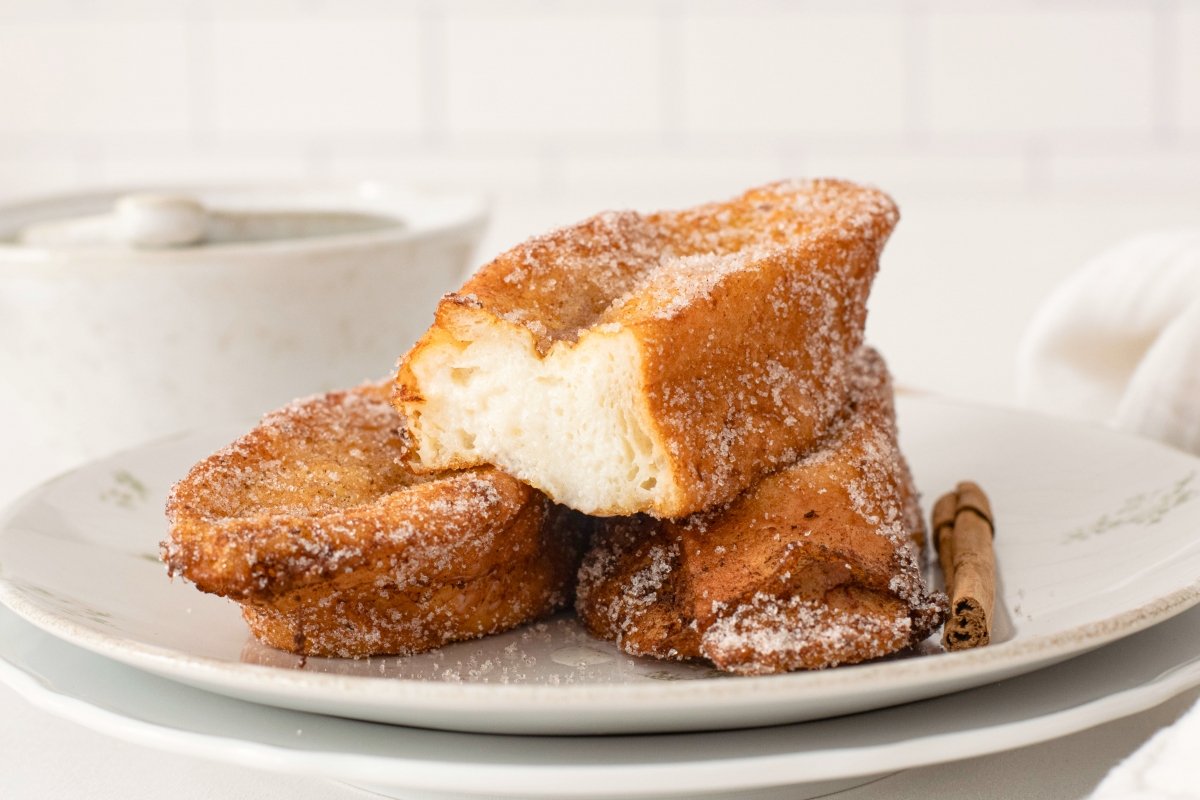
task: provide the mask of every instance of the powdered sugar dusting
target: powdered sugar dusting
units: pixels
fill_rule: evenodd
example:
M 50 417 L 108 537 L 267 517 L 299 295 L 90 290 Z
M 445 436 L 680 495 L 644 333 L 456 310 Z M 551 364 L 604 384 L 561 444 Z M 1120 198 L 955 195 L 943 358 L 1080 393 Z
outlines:
M 563 517 L 539 494 L 492 468 L 429 476 L 414 475 L 405 465 L 403 420 L 390 403 L 388 384 L 375 384 L 297 401 L 264 417 L 257 428 L 197 465 L 173 489 L 167 505 L 171 531 L 161 550 L 170 570 L 184 575 L 202 590 L 238 599 L 252 630 L 265 641 L 286 649 L 351 656 L 377 652 L 411 652 L 507 628 L 556 608 L 567 600 L 576 565 L 577 535 L 571 531 L 543 533 L 543 528 Z
M 543 330 L 532 330 L 544 351 L 552 341 L 576 338 L 582 330 L 612 318 L 635 301 L 652 316 L 669 319 L 706 298 L 725 278 L 764 261 L 781 257 L 802 263 L 820 242 L 832 238 L 856 247 L 866 242 L 877 252 L 899 218 L 895 205 L 883 192 L 835 180 L 785 180 L 752 190 L 733 202 L 704 205 L 685 210 L 644 215 L 631 211 L 603 212 L 580 224 L 532 238 L 485 265 L 455 298 L 459 302 L 481 305 L 501 317 L 528 326 L 534 318 L 544 324 Z M 565 275 L 570 282 L 571 292 L 560 292 L 560 281 Z M 527 313 L 522 319 L 508 316 L 519 308 Z M 776 304 L 787 302 L 781 295 Z
M 625 293 L 613 300 L 605 315 L 611 316 L 625 309 L 635 302 L 650 309 L 650 316 L 662 320 L 671 320 L 696 303 L 709 299 L 712 292 L 725 277 L 753 266 L 756 260 L 770 254 L 767 250 L 751 248 L 744 251 L 728 254 L 710 252 L 679 256 L 667 254 Z
M 617 640 L 624 650 L 663 658 L 706 657 L 723 669 L 754 674 L 857 662 L 895 652 L 925 637 L 942 620 L 946 599 L 924 586 L 918 559 L 923 531 L 911 477 L 898 448 L 890 382 L 881 358 L 866 348 L 853 359 L 848 377 L 852 398 L 827 438 L 792 464 L 763 480 L 732 502 L 677 522 L 606 522 L 580 573 L 579 613 L 596 633 Z M 654 592 L 638 591 L 635 603 L 624 588 L 634 562 L 640 575 L 654 575 Z M 644 558 L 647 546 L 671 557 L 651 560 L 649 573 Z M 647 620 L 652 620 L 654 637 L 646 636 Z
M 813 665 L 824 667 L 838 666 L 850 653 L 854 662 L 883 656 L 909 645 L 913 622 L 904 608 L 899 606 L 893 614 L 850 611 L 819 601 L 794 596 L 781 599 L 758 592 L 750 600 L 719 619 L 705 631 L 702 641 L 702 652 L 731 671 L 747 674 L 761 674 Z

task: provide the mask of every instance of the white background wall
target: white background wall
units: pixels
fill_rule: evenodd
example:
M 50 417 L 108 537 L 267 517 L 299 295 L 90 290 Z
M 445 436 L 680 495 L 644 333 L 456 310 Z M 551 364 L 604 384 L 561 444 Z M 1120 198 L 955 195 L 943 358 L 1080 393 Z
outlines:
M 331 0 L 0 0 L 0 199 L 97 185 L 374 177 L 486 190 L 496 200 L 496 217 L 479 259 L 535 231 L 611 206 L 657 207 L 714 198 L 784 175 L 836 174 L 878 184 L 895 195 L 904 213 L 873 298 L 871 333 L 905 384 L 1002 402 L 1012 399 L 1012 359 L 1021 331 L 1047 289 L 1091 254 L 1137 230 L 1200 225 L 1200 1 L 868 0 L 658 0 L 644 1 Z

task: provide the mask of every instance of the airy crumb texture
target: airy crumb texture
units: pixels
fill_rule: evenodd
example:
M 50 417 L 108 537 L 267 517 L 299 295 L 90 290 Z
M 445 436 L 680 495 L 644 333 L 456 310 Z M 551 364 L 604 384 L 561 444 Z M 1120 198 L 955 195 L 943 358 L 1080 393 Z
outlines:
M 528 241 L 483 267 L 460 291 L 442 298 L 433 327 L 400 362 L 395 403 L 408 417 L 417 468 L 429 470 L 494 464 L 570 507 L 596 515 L 648 514 L 673 519 L 731 500 L 761 476 L 793 461 L 828 433 L 848 395 L 848 361 L 861 346 L 867 299 L 881 251 L 899 215 L 885 193 L 837 180 L 781 182 L 752 190 L 731 201 L 658 214 L 608 213 Z
M 625 652 L 667 659 L 706 658 L 725 671 L 760 674 L 860 662 L 895 652 L 926 638 L 944 618 L 946 600 L 925 587 L 918 562 L 924 535 L 915 489 L 898 446 L 890 381 L 883 360 L 871 349 L 863 349 L 852 364 L 850 400 L 832 433 L 799 461 L 765 478 L 729 504 L 672 523 L 643 516 L 603 521 L 581 568 L 576 606 L 583 623 L 597 636 L 615 640 Z
M 535 491 L 493 468 L 418 477 L 404 467 L 403 421 L 389 402 L 389 387 L 381 383 L 298 401 L 265 417 L 257 428 L 195 466 L 173 489 L 166 508 L 171 530 L 161 549 L 171 574 L 181 574 L 202 590 L 236 599 L 254 635 L 274 647 L 314 655 L 356 656 L 413 652 L 510 628 L 569 603 L 580 545 L 577 519 Z

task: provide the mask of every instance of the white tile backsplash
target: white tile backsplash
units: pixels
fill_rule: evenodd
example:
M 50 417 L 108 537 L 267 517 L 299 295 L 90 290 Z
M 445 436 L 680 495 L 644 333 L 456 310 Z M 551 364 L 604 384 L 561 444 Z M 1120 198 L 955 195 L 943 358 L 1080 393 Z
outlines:
M 517 220 L 522 202 L 557 209 L 689 202 L 785 174 L 840 174 L 880 184 L 900 196 L 941 198 L 1086 197 L 1095 192 L 1176 198 L 1194 195 L 1200 151 L 1200 2 L 1185 0 L 1106 2 L 1014 0 L 1003 5 L 947 0 L 647 0 L 600 4 L 579 0 L 41 0 L 0 1 L 0 198 L 85 183 L 371 177 L 486 190 Z
M 69 132 L 83 136 L 137 132 L 183 132 L 191 126 L 189 68 L 186 25 L 179 21 L 38 20 L 34 21 L 0 21 L 0 130 L 5 134 L 35 134 Z
M 289 139 L 299 135 L 415 133 L 422 127 L 424 80 L 421 57 L 420 29 L 417 16 L 350 19 L 223 19 L 212 22 L 209 37 L 211 127 L 222 135 L 271 133 Z
M 1169 195 L 1173 193 L 1189 198 L 1200 200 L 1200 152 L 1165 152 L 1143 153 L 1132 152 L 1118 158 L 1105 154 L 1063 154 L 1048 158 L 1047 165 L 1052 185 L 1062 192 L 1092 193 L 1101 192 L 1112 194 L 1131 193 Z M 1195 224 L 1200 227 L 1200 218 Z
M 564 154 L 560 166 L 554 174 L 564 192 L 581 185 L 617 194 L 632 187 L 655 187 L 666 203 L 668 196 L 700 201 L 734 193 L 752 184 L 777 179 L 782 171 L 781 159 L 769 153 L 699 151 L 677 152 L 648 156 L 637 153 L 585 154 Z
M 373 179 L 412 183 L 424 186 L 461 190 L 475 190 L 532 194 L 545 189 L 546 163 L 536 153 L 507 150 L 452 150 L 429 154 L 400 156 L 379 152 L 364 152 L 359 148 L 342 148 L 330 155 L 329 176 L 343 179 Z
M 60 156 L 56 158 L 49 158 L 34 160 L 8 160 L 0 158 L 0 201 L 14 200 L 20 198 L 68 191 L 75 187 L 79 179 L 79 171 L 74 158 Z
M 885 187 L 898 198 L 907 195 L 1014 195 L 1029 189 L 1029 161 L 1020 154 L 992 153 L 986 151 L 966 154 L 930 153 L 903 153 L 841 154 L 815 152 L 801 161 L 800 168 L 805 174 L 841 176 Z
M 1153 125 L 1154 19 L 1150 5 L 1128 4 L 1128 8 L 1084 7 L 989 11 L 970 10 L 935 13 L 929 18 L 926 60 L 928 126 L 935 131 L 1044 135 L 1150 131 Z
M 816 11 L 780 13 L 692 14 L 682 21 L 683 129 L 697 132 L 794 134 L 799 133 L 898 133 L 903 130 L 907 86 L 902 15 L 898 11 L 851 14 Z
M 558 134 L 595 135 L 654 132 L 662 126 L 660 107 L 657 16 L 653 13 L 610 15 L 546 14 L 515 15 L 485 10 L 482 14 L 451 13 L 445 18 L 446 121 L 449 134 L 493 134 L 540 138 Z
M 298 19 L 315 20 L 350 19 L 365 23 L 371 20 L 400 16 L 412 16 L 418 13 L 423 6 L 436 5 L 418 0 L 179 0 L 172 0 L 176 4 L 188 7 L 201 14 L 222 19 L 294 20 Z M 127 2 L 161 2 L 161 0 L 123 0 Z M 98 0 L 107 3 L 114 0 Z
M 225 148 L 197 150 L 176 144 L 162 146 L 143 146 L 136 149 L 116 148 L 99 156 L 94 171 L 88 176 L 90 182 L 110 187 L 148 187 L 184 184 L 227 184 L 242 185 L 263 182 L 301 182 L 310 177 L 311 172 L 303 151 L 298 147 L 241 146 L 235 149 Z
M 1200 137 L 1200 2 L 1193 1 L 1180 8 L 1178 22 L 1174 29 L 1174 54 L 1175 62 L 1171 83 L 1175 91 L 1171 99 L 1178 116 L 1178 125 L 1185 130 Z

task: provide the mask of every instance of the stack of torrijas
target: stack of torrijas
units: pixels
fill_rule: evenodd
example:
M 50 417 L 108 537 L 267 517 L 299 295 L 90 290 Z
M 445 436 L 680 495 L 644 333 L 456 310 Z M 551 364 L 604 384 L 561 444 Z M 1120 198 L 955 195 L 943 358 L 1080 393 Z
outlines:
M 924 532 L 911 476 L 898 447 L 890 381 L 881 357 L 863 344 L 866 302 L 882 248 L 899 216 L 884 193 L 840 181 L 796 181 L 757 188 L 729 202 L 652 215 L 606 214 L 522 244 L 484 267 L 462 289 L 443 298 L 433 327 L 401 362 L 395 396 L 413 437 L 417 469 L 444 469 L 493 464 L 568 506 L 598 517 L 581 573 L 576 608 L 589 630 L 634 654 L 680 659 L 706 658 L 722 669 L 754 674 L 857 662 L 895 652 L 924 638 L 943 621 L 946 600 L 925 588 L 920 569 Z

